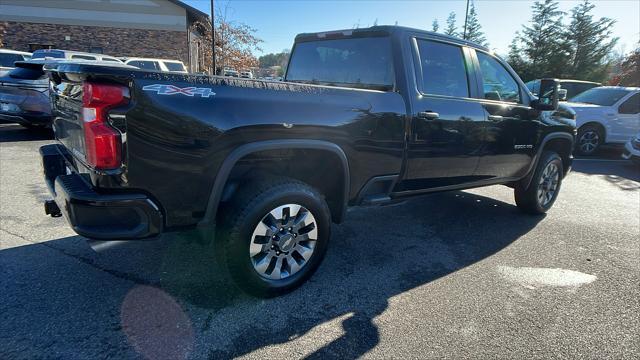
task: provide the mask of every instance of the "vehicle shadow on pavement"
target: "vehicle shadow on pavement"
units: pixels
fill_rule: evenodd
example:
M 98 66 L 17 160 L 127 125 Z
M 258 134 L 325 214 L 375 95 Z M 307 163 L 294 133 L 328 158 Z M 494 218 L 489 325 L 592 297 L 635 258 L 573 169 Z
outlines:
M 610 183 L 618 187 L 619 189 L 629 191 L 636 191 L 640 190 L 640 166 L 630 161 L 622 162 L 623 166 L 620 166 L 620 162 L 613 164 L 595 160 L 591 162 L 574 162 L 573 171 L 589 175 L 601 176 Z
M 31 141 L 50 140 L 54 138 L 53 131 L 50 129 L 28 129 L 21 126 L 17 124 L 0 124 L 0 143 Z
M 306 358 L 357 358 L 376 346 L 380 340 L 375 318 L 388 308 L 390 299 L 471 265 L 500 251 L 535 227 L 545 216 L 530 216 L 520 213 L 514 205 L 466 192 L 452 192 L 432 195 L 385 207 L 359 208 L 350 211 L 345 224 L 334 226 L 330 247 L 324 262 L 313 278 L 299 289 L 287 295 L 268 300 L 252 298 L 238 291 L 213 260 L 212 247 L 183 238 L 168 235 L 158 241 L 133 243 L 99 253 L 92 252 L 80 236 L 71 237 L 0 251 L 0 267 L 3 274 L 0 312 L 6 320 L 0 326 L 6 356 L 19 355 L 27 349 L 32 354 L 84 358 L 106 357 L 127 358 L 142 355 L 148 358 L 163 357 L 228 358 L 256 352 L 258 356 L 278 356 L 272 345 L 298 341 Z M 323 324 L 336 321 L 342 326 L 341 334 L 323 330 Z

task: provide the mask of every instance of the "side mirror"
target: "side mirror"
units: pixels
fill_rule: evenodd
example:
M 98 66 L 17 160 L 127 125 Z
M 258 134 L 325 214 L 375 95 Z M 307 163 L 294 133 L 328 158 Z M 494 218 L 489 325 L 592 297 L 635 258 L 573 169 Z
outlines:
M 539 110 L 548 111 L 552 111 L 558 109 L 559 97 L 559 84 L 558 80 L 554 79 L 542 79 L 540 82 L 540 89 L 538 99 L 534 100 L 533 107 Z

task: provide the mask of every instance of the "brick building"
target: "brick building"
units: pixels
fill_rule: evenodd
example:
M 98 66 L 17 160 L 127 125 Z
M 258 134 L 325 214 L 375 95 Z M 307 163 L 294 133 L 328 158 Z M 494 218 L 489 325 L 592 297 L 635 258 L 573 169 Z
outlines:
M 112 56 L 145 57 L 176 59 L 183 61 L 192 72 L 205 71 L 210 60 L 205 57 L 210 51 L 210 45 L 205 41 L 207 33 L 210 29 L 208 15 L 177 0 L 0 0 L 0 25 L 6 29 L 3 38 L 4 48 L 25 51 L 34 51 L 41 48 L 51 48 L 107 54 Z

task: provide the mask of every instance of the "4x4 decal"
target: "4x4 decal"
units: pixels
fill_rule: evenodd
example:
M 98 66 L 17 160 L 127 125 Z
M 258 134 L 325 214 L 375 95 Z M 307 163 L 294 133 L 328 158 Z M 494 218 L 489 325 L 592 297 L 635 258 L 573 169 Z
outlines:
M 143 91 L 150 91 L 155 92 L 160 95 L 174 95 L 179 94 L 194 97 L 192 96 L 199 95 L 205 98 L 217 95 L 211 88 L 201 88 L 191 87 L 181 88 L 173 85 L 161 84 L 155 84 L 151 85 L 147 85 L 143 87 Z

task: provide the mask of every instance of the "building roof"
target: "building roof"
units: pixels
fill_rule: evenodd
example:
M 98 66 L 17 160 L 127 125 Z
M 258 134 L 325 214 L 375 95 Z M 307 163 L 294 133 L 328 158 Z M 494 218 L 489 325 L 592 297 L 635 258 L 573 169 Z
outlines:
M 209 16 L 208 14 L 201 11 L 179 0 L 167 0 L 170 2 L 185 9 L 190 15 L 197 17 L 201 17 L 208 18 Z

